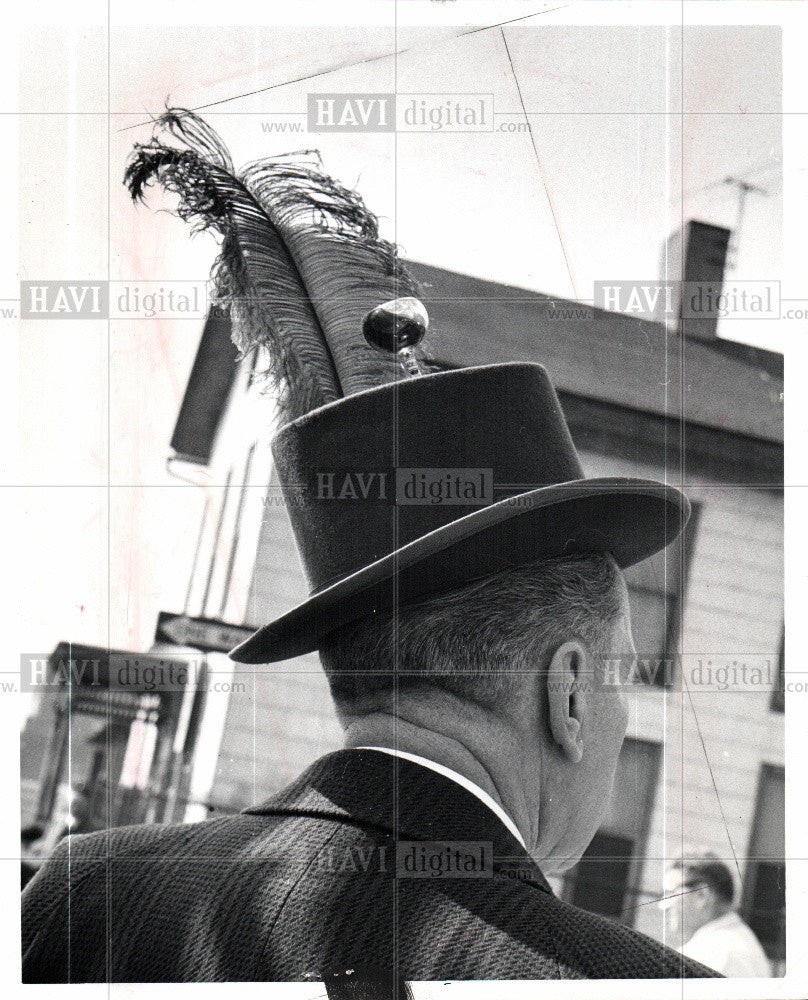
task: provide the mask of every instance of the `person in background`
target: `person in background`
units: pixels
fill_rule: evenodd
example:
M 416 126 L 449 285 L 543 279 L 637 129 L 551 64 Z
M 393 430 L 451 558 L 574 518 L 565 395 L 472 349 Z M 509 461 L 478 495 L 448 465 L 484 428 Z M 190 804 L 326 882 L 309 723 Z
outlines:
M 734 910 L 735 887 L 731 871 L 722 861 L 709 853 L 701 856 L 676 859 L 669 867 L 665 881 L 665 897 L 660 905 L 664 910 L 668 943 L 676 947 L 683 955 L 709 966 L 727 977 L 768 977 L 772 975 L 771 966 L 761 945 L 754 933 Z

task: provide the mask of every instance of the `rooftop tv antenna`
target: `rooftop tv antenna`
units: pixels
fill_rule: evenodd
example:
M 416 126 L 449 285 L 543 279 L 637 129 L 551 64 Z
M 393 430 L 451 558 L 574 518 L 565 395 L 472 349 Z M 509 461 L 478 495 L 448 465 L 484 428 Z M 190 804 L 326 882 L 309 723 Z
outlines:
M 768 190 L 750 182 L 746 178 L 728 175 L 720 183 L 726 186 L 735 186 L 738 190 L 738 205 L 735 224 L 732 228 L 728 249 L 727 260 L 727 269 L 733 270 L 737 266 L 738 254 L 747 199 L 750 194 L 758 194 L 764 197 L 770 196 Z
M 732 227 L 726 265 L 727 270 L 733 269 L 737 266 L 738 252 L 747 205 L 747 200 L 750 194 L 757 194 L 767 198 L 777 185 L 779 179 L 780 159 L 770 157 L 737 174 L 729 174 L 722 178 L 685 192 L 682 196 L 683 202 L 689 201 L 690 198 L 718 188 L 736 188 L 738 193 L 738 203 L 735 222 Z M 769 174 L 765 181 L 767 188 L 751 182 L 751 178 Z

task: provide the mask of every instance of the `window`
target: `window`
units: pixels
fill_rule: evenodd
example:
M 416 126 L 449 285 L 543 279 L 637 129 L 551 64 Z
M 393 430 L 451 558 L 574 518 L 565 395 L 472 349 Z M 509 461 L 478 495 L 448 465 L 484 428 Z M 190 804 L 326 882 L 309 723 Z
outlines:
M 692 515 L 685 532 L 665 549 L 654 556 L 628 569 L 625 573 L 630 599 L 634 642 L 637 650 L 640 674 L 648 683 L 662 687 L 672 681 L 669 663 L 673 661 L 679 644 L 684 593 L 689 565 L 701 507 L 694 502 Z M 666 669 L 661 669 L 660 661 L 665 661 Z
M 237 377 L 239 354 L 231 339 L 231 323 L 229 314 L 213 306 L 208 314 L 170 445 L 180 460 L 206 466 L 210 461 L 217 432 L 228 400 Z
M 743 917 L 758 937 L 779 975 L 785 962 L 785 869 L 784 768 L 764 763 L 760 773 L 753 826 L 749 844 L 748 861 L 744 881 L 741 910 Z
M 776 686 L 772 694 L 772 698 L 770 706 L 772 711 L 784 712 L 785 706 L 785 700 L 784 696 L 785 690 L 784 662 L 785 650 L 784 628 L 782 629 L 778 657 L 778 666 Z
M 617 919 L 621 919 L 628 885 L 633 847 L 631 838 L 598 830 L 578 865 L 578 873 L 572 884 L 569 901 L 579 907 Z
M 562 891 L 563 898 L 577 906 L 632 924 L 646 838 L 657 780 L 661 746 L 656 743 L 644 740 L 626 739 L 618 761 L 612 794 L 606 818 L 579 863 L 566 874 Z

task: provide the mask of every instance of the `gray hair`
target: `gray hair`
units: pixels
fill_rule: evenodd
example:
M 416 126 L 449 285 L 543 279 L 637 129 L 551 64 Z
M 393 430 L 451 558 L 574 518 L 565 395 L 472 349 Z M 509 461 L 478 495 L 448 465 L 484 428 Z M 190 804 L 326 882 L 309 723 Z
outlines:
M 702 856 L 689 858 L 683 857 L 676 858 L 670 863 L 670 868 L 681 870 L 683 877 L 683 888 L 688 887 L 694 888 L 698 885 L 703 884 L 709 886 L 717 897 L 724 903 L 731 906 L 735 895 L 734 879 L 730 868 L 711 852 L 705 852 Z
M 597 657 L 608 655 L 614 627 L 624 607 L 622 574 L 611 555 L 602 554 L 544 560 L 504 572 L 417 604 L 402 606 L 395 612 L 370 616 L 335 631 L 320 646 L 320 657 L 338 708 L 359 713 L 380 694 L 431 685 L 488 708 L 502 707 L 522 689 L 525 673 L 546 670 L 552 652 L 563 642 L 575 636 L 587 643 Z

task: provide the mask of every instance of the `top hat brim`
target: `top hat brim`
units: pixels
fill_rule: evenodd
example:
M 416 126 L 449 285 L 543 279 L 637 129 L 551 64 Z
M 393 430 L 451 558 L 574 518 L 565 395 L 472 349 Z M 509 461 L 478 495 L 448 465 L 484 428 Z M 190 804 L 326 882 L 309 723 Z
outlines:
M 390 612 L 399 606 L 463 587 L 471 582 L 542 559 L 591 553 L 609 553 L 623 570 L 661 550 L 679 536 L 690 514 L 688 499 L 674 487 L 648 480 L 627 478 L 596 478 L 551 485 L 513 496 L 460 517 L 404 545 L 363 568 L 319 589 L 294 609 L 260 629 L 228 654 L 237 662 L 252 664 L 276 662 L 311 652 L 334 630 L 373 613 Z

